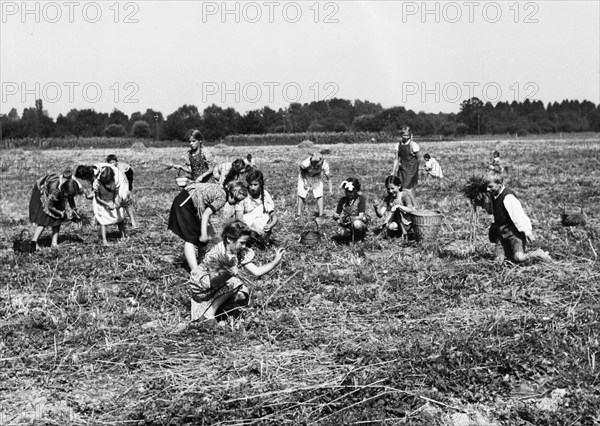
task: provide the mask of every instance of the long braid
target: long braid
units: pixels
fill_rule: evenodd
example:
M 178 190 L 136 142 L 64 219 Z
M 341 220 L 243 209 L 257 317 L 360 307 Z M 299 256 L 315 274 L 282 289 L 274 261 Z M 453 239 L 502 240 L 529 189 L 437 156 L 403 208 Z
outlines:
M 261 198 L 263 209 L 263 213 L 267 213 L 264 200 L 265 196 L 264 195 L 265 188 L 264 190 L 264 177 L 261 172 L 261 174 L 259 180 L 260 186 Z
M 264 175 L 260 170 L 254 169 L 246 175 L 246 180 L 249 186 L 253 181 L 258 181 L 260 188 L 260 195 L 261 203 L 263 207 L 263 213 L 267 213 L 264 198 L 265 200 Z

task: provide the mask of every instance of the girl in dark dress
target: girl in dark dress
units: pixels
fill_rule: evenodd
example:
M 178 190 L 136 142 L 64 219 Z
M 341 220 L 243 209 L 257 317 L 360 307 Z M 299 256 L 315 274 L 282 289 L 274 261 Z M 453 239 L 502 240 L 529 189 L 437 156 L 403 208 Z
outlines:
M 210 221 L 211 216 L 228 204 L 234 205 L 244 200 L 248 194 L 246 187 L 239 180 L 229 183 L 225 188 L 219 184 L 207 183 L 194 183 L 187 186 L 177 195 L 172 204 L 169 217 L 168 229 L 184 240 L 184 255 L 191 271 L 198 266 L 196 247 L 206 244 L 214 233 Z
M 52 227 L 52 247 L 58 246 L 58 236 L 61 225 L 67 219 L 66 206 L 67 201 L 74 215 L 78 216 L 76 205 L 74 200 L 75 196 L 83 193 L 81 185 L 72 175 L 71 171 L 65 171 L 61 174 L 51 174 L 43 177 L 34 184 L 30 201 L 29 210 L 29 217 L 31 222 L 37 225 L 31 242 L 37 247 L 37 242 L 41 234 L 46 227 Z

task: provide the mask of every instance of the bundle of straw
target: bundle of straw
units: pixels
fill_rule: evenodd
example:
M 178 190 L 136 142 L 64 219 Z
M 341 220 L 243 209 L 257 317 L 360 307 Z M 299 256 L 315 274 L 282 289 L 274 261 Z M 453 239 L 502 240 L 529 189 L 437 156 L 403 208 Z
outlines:
M 478 202 L 482 198 L 481 194 L 487 194 L 487 180 L 482 176 L 471 176 L 462 188 L 461 192 L 474 203 Z
M 80 227 L 89 227 L 92 225 L 92 221 L 90 217 L 83 213 L 79 213 L 74 211 L 72 211 L 68 219 L 72 223 L 77 225 Z

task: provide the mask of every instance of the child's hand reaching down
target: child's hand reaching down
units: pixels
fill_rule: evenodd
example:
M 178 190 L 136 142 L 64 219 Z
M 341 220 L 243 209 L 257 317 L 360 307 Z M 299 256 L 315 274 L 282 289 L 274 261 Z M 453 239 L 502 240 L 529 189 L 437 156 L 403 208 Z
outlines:
M 274 261 L 278 263 L 280 263 L 282 259 L 286 252 L 285 249 L 281 248 L 277 248 L 275 251 L 275 257 Z

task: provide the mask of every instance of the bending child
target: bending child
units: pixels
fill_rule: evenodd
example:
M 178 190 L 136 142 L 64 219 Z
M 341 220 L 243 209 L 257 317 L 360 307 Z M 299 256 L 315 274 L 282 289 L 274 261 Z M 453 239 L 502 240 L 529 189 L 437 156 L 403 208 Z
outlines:
M 94 198 L 93 199 L 93 209 L 96 219 L 100 225 L 102 244 L 108 245 L 107 239 L 106 226 L 109 225 L 117 224 L 122 238 L 126 237 L 123 206 L 128 200 L 128 187 L 123 174 L 115 167 L 107 164 L 100 172 L 98 176 L 93 183 Z
M 364 239 L 367 229 L 368 218 L 365 213 L 366 207 L 366 198 L 360 193 L 361 185 L 358 179 L 354 178 L 349 178 L 342 182 L 341 187 L 345 190 L 345 195 L 339 201 L 333 219 L 337 221 L 340 226 L 337 235 L 339 239 L 349 239 L 353 241 L 359 241 Z
M 299 169 L 297 193 L 298 193 L 298 216 L 302 215 L 302 209 L 309 191 L 312 191 L 314 197 L 317 202 L 318 210 L 317 217 L 322 217 L 324 212 L 323 195 L 323 176 L 327 179 L 329 187 L 329 192 L 331 196 L 333 192 L 329 164 L 319 153 L 315 152 L 310 157 L 305 159 L 300 165 Z
M 251 236 L 251 231 L 242 221 L 235 221 L 226 225 L 223 229 L 221 242 L 216 245 L 207 253 L 202 262 L 191 274 L 191 317 L 192 321 L 214 323 L 217 310 L 224 304 L 230 302 L 237 306 L 247 305 L 249 301 L 249 290 L 246 286 L 248 279 L 240 275 L 240 266 L 257 278 L 273 270 L 281 261 L 285 253 L 284 249 L 278 248 L 275 252 L 275 258 L 269 263 L 262 265 L 257 265 L 253 263 L 255 255 L 252 249 L 246 248 Z
M 106 162 L 116 167 L 120 170 L 127 179 L 128 183 L 128 187 L 130 194 L 129 200 L 123 203 L 123 207 L 124 207 L 131 221 L 132 228 L 135 229 L 139 228 L 139 225 L 134 214 L 133 201 L 131 194 L 133 187 L 133 171 L 129 164 L 123 162 L 119 162 L 116 155 L 112 154 L 107 156 Z

